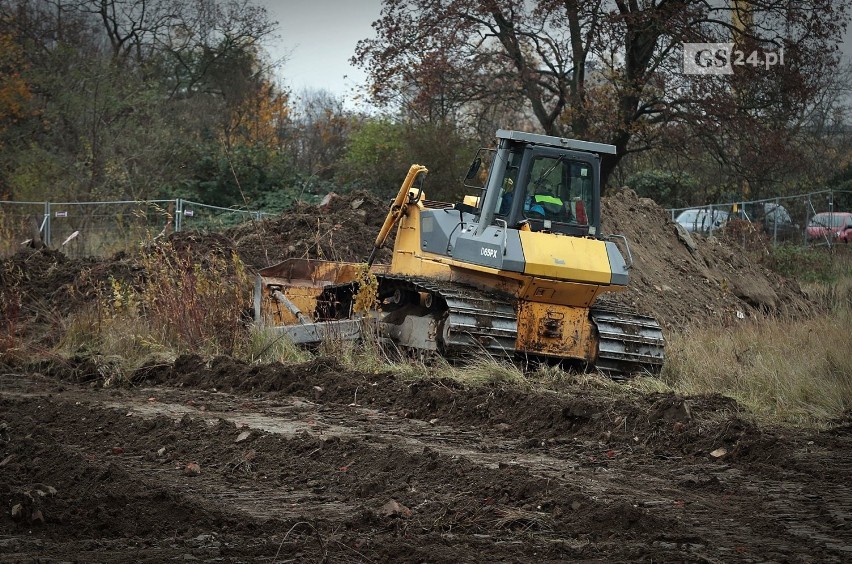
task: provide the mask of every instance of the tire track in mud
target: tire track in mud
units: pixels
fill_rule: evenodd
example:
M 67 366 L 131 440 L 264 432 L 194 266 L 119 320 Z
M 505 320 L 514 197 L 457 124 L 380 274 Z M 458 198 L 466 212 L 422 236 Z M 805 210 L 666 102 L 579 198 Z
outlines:
M 269 536 L 306 521 L 324 532 L 346 530 L 336 541 L 370 558 L 407 554 L 414 560 L 441 557 L 417 547 L 438 540 L 458 554 L 490 554 L 498 559 L 521 558 L 531 550 L 543 559 L 603 557 L 614 559 L 653 558 L 703 560 L 742 558 L 843 560 L 849 549 L 849 534 L 837 526 L 848 523 L 851 505 L 844 489 L 831 484 L 814 484 L 805 473 L 761 476 L 724 463 L 656 456 L 640 446 L 615 453 L 604 444 L 581 438 L 559 441 L 505 437 L 485 427 L 461 428 L 389 415 L 373 409 L 342 404 L 319 404 L 296 398 L 269 399 L 158 387 L 117 393 L 80 391 L 72 387 L 48 397 L 41 393 L 0 379 L 3 401 L 25 406 L 49 399 L 56 422 L 68 422 L 85 413 L 126 437 L 130 422 L 138 426 L 155 425 L 131 441 L 124 456 L 114 459 L 136 484 L 182 493 L 189 504 L 223 516 L 213 520 L 276 524 Z M 154 456 L 156 443 L 176 433 L 188 435 L 175 449 L 181 461 L 196 456 L 203 468 L 201 480 L 182 477 L 175 459 L 164 461 Z M 86 441 L 73 447 L 92 457 L 110 443 L 89 433 Z M 413 512 L 409 518 L 381 514 L 381 506 L 390 499 L 397 499 Z M 245 447 L 233 442 L 242 430 L 252 431 Z M 302 532 L 286 541 L 302 536 L 308 555 L 311 534 Z M 388 545 L 414 552 L 383 553 Z M 833 497 L 830 510 L 823 501 Z

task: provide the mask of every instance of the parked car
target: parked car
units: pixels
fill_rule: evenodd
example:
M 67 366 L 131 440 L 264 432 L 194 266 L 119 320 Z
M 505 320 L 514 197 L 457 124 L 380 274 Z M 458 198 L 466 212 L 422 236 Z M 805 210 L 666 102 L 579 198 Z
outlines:
M 770 238 L 775 237 L 779 240 L 787 240 L 801 237 L 801 229 L 799 225 L 794 223 L 788 211 L 782 205 L 770 202 L 762 203 L 749 203 L 739 209 L 736 215 L 740 218 L 761 226 Z
M 720 209 L 710 208 L 692 208 L 683 211 L 678 215 L 675 221 L 681 225 L 689 232 L 708 233 L 725 225 L 729 218 L 729 213 Z
M 848 243 L 852 240 L 852 213 L 848 212 L 824 212 L 814 215 L 806 229 L 807 237 L 810 240 L 827 240 L 830 242 L 836 240 Z

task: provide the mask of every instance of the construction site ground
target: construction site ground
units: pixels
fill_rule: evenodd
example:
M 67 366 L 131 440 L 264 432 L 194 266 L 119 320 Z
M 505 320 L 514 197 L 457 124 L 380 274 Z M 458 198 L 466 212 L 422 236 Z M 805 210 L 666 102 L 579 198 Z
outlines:
M 495 382 L 471 388 L 438 376 L 415 380 L 392 373 L 351 370 L 330 357 L 304 363 L 252 365 L 227 357 L 208 359 L 188 355 L 138 368 L 120 386 L 96 355 L 28 357 L 19 352 L 0 362 L 0 562 L 352 562 L 775 561 L 846 562 L 852 560 L 852 413 L 821 431 L 759 425 L 731 399 L 717 395 L 684 398 L 671 393 L 641 394 L 580 378 L 551 383 L 548 390 Z M 777 277 L 720 240 L 682 234 L 655 203 L 623 190 L 604 203 L 605 231 L 627 234 L 636 263 L 629 291 L 612 298 L 658 318 L 667 333 L 709 324 L 741 323 L 765 315 L 800 316 L 818 313 L 795 283 Z M 176 249 L 190 248 L 201 257 L 212 249 L 234 249 L 249 266 L 261 267 L 291 255 L 354 260 L 367 254 L 385 206 L 360 196 L 333 201 L 326 209 L 298 208 L 278 219 L 216 235 L 178 233 L 170 239 Z M 47 352 L 56 342 L 57 319 L 98 301 L 109 278 L 131 282 L 143 273 L 133 253 L 102 259 L 72 259 L 57 250 L 24 251 L 2 261 L 0 283 L 22 293 L 15 334 Z
M 209 365 L 196 357 L 181 357 L 171 366 L 153 366 L 134 375 L 134 386 L 107 390 L 85 362 L 46 366 L 37 371 L 5 371 L 0 378 L 0 499 L 5 513 L 0 521 L 0 561 L 121 562 L 201 561 L 212 562 L 443 562 L 604 560 L 609 561 L 848 561 L 852 555 L 852 494 L 847 484 L 852 471 L 852 426 L 846 421 L 823 433 L 757 427 L 739 414 L 735 403 L 719 396 L 683 399 L 669 394 L 613 398 L 574 383 L 555 392 L 520 391 L 495 384 L 467 391 L 449 380 L 406 381 L 391 374 L 351 373 L 327 358 L 296 366 L 250 366 L 221 357 Z

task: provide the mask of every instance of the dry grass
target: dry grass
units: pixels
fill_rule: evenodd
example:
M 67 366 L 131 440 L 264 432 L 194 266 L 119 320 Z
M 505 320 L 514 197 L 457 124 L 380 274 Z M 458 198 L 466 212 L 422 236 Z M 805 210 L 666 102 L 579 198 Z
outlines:
M 208 255 L 196 260 L 189 250 L 180 253 L 167 244 L 155 248 L 143 256 L 146 276 L 140 288 L 111 278 L 108 287 L 101 289 L 96 303 L 61 320 L 58 353 L 65 355 L 86 355 L 95 358 L 119 359 L 110 363 L 112 373 L 105 378 L 106 383 L 120 383 L 137 368 L 151 361 L 169 361 L 186 352 L 209 356 L 224 354 L 238 356 L 260 352 L 272 356 L 286 357 L 283 343 L 269 346 L 269 340 L 250 334 L 242 314 L 249 302 L 248 277 L 242 264 L 236 256 Z
M 590 392 L 602 397 L 612 399 L 633 397 L 652 393 L 671 392 L 671 387 L 659 378 L 650 376 L 638 376 L 623 380 L 615 380 L 605 373 L 575 369 L 566 370 L 559 366 L 542 365 L 531 372 L 526 373 L 526 377 L 537 389 L 542 390 L 577 392 Z
M 677 392 L 688 394 L 720 393 L 732 397 L 761 419 L 806 426 L 820 426 L 852 407 L 852 350 L 849 330 L 852 314 L 848 310 L 806 320 L 766 319 L 733 327 L 706 328 L 670 338 L 667 348 L 667 360 L 662 379 Z
M 381 342 L 372 325 L 365 322 L 362 339 L 357 341 L 340 339 L 330 339 L 321 343 L 317 351 L 320 356 L 327 356 L 335 358 L 345 367 L 351 370 L 366 373 L 377 374 L 385 372 L 393 372 L 396 376 L 406 379 L 414 379 L 428 377 L 430 370 L 425 359 L 413 356 L 391 344 Z
M 518 508 L 497 508 L 494 512 L 497 518 L 493 526 L 502 529 L 509 529 L 523 532 L 532 531 L 548 531 L 552 530 L 552 517 L 549 512 L 537 511 L 531 511 Z
M 309 351 L 292 343 L 285 335 L 271 327 L 253 325 L 249 330 L 244 353 L 245 360 L 257 364 L 277 362 L 284 363 L 290 362 L 301 363 L 311 360 L 313 356 Z
M 802 288 L 823 312 L 809 319 L 788 319 L 768 318 L 745 322 L 731 327 L 711 327 L 669 337 L 663 380 L 678 392 L 687 394 L 718 393 L 732 397 L 758 418 L 772 422 L 817 427 L 826 426 L 852 407 L 852 331 L 852 252 L 848 249 L 793 249 L 779 248 L 773 252 L 789 272 L 802 280 Z
M 493 383 L 502 383 L 529 388 L 530 382 L 521 368 L 506 359 L 495 357 L 484 350 L 463 362 L 455 361 L 451 362 L 441 356 L 436 352 L 425 352 L 421 355 L 412 350 L 400 348 L 386 341 L 382 342 L 370 329 L 369 325 L 360 341 L 329 339 L 319 345 L 316 355 L 336 358 L 347 369 L 369 374 L 392 373 L 397 377 L 408 380 L 425 379 L 453 379 L 466 386 L 475 386 Z
M 826 311 L 836 313 L 852 311 L 852 272 L 848 276 L 829 283 L 807 283 L 802 285 L 802 289 L 807 293 L 809 297 L 822 307 Z
M 153 363 L 171 363 L 177 356 L 177 351 L 158 342 L 155 334 L 146 320 L 138 316 L 122 315 L 113 315 L 103 307 L 103 303 L 98 303 L 79 311 L 60 321 L 60 339 L 55 352 L 61 356 L 71 356 L 80 355 L 88 357 L 97 363 L 103 363 L 102 375 L 105 386 L 126 383 L 135 370 L 146 364 Z
M 528 388 L 530 384 L 521 368 L 515 364 L 506 359 L 496 357 L 482 350 L 480 353 L 464 363 L 457 366 L 448 365 L 446 371 L 442 371 L 441 376 L 449 377 L 463 384 L 473 386 L 494 383 L 508 384 L 524 388 Z
M 146 282 L 138 298 L 141 311 L 158 334 L 158 341 L 182 350 L 211 354 L 239 355 L 241 346 L 246 344 L 246 324 L 242 315 L 250 302 L 249 277 L 243 264 L 235 253 L 228 256 L 211 253 L 199 259 L 194 257 L 191 248 L 180 252 L 168 244 L 164 244 L 145 254 L 142 261 L 146 272 Z

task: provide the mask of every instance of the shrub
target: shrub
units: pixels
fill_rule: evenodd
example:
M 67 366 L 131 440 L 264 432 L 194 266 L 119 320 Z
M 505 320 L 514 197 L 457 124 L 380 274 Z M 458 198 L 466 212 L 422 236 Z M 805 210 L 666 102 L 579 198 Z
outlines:
M 828 249 L 803 247 L 789 244 L 784 244 L 776 247 L 770 251 L 768 258 L 768 266 L 776 272 L 784 276 L 792 277 L 804 282 L 828 282 L 836 279 L 837 271 L 835 260 Z
M 140 294 L 140 309 L 150 325 L 158 331 L 160 342 L 181 350 L 214 354 L 236 354 L 240 345 L 246 342 L 246 325 L 243 315 L 250 305 L 250 289 L 249 278 L 244 265 L 235 252 L 228 255 L 217 252 L 208 253 L 202 260 L 196 260 L 190 247 L 179 250 L 167 243 L 155 248 L 143 256 L 146 278 Z

